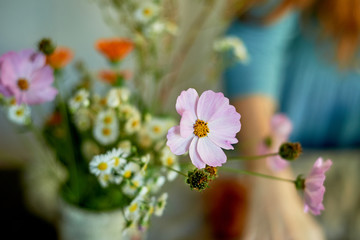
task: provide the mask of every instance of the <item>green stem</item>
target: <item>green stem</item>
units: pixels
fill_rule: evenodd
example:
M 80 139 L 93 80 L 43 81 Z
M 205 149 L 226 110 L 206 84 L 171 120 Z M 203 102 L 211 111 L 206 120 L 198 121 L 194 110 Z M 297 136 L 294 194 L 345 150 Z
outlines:
M 165 167 L 172 171 L 177 172 L 179 174 L 184 176 L 185 177 L 189 177 L 184 173 L 168 166 Z
M 75 154 L 73 141 L 69 125 L 69 118 L 66 106 L 66 103 L 65 103 L 61 93 L 62 89 L 60 88 L 60 84 L 57 82 L 60 80 L 59 77 L 60 73 L 55 73 L 55 83 L 57 88 L 59 92 L 57 97 L 58 97 L 59 106 L 61 114 L 63 117 L 63 122 L 66 134 L 67 140 L 68 153 L 70 161 L 69 162 L 69 174 L 70 174 L 69 178 L 70 186 L 74 187 L 73 191 L 75 199 L 75 203 L 78 203 L 80 199 L 80 188 L 78 180 L 78 173 Z
M 276 156 L 279 154 L 277 153 L 270 153 L 268 154 L 261 155 L 255 156 L 244 156 L 232 157 L 228 158 L 229 161 L 233 161 L 240 160 L 240 161 L 245 160 L 256 160 L 265 158 L 269 157 Z
M 221 167 L 220 169 L 230 172 L 232 172 L 242 174 L 248 175 L 261 177 L 270 179 L 275 180 L 283 181 L 288 182 L 295 183 L 295 180 L 282 178 L 274 176 L 264 174 L 250 171 L 240 169 L 236 169 L 225 167 Z

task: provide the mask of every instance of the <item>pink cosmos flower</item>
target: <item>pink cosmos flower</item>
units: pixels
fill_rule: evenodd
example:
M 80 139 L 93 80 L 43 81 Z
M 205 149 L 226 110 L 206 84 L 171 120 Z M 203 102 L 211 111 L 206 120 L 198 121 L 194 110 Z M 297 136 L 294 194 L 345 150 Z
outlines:
M 27 104 L 38 104 L 53 100 L 57 94 L 57 90 L 51 86 L 54 80 L 53 71 L 51 67 L 46 65 L 46 57 L 42 54 L 29 49 L 30 50 L 23 50 L 19 52 L 8 52 L 0 57 L 0 93 L 8 97 L 10 96 L 14 96 L 18 104 L 24 103 Z
M 199 97 L 195 89 L 190 88 L 186 91 L 182 91 L 181 95 L 177 98 L 176 107 L 177 112 L 181 115 L 180 125 L 173 127 L 168 131 L 167 138 L 167 144 L 172 152 L 177 155 L 181 155 L 188 151 L 192 162 L 199 169 L 203 168 L 207 165 L 214 167 L 220 166 L 225 163 L 227 158 L 222 149 L 234 149 L 232 145 L 238 142 L 236 135 L 240 130 L 241 126 L 240 119 L 240 114 L 236 112 L 235 107 L 229 104 L 229 99 L 225 97 L 222 93 L 216 93 L 210 90 L 206 91 Z
M 322 203 L 325 190 L 324 184 L 325 178 L 325 172 L 332 166 L 332 161 L 328 159 L 324 163 L 322 158 L 318 158 L 315 163 L 310 173 L 306 179 L 304 185 L 305 185 L 304 194 L 305 202 L 304 211 L 307 212 L 310 210 L 314 215 L 319 215 L 321 210 L 324 210 L 324 207 Z
M 270 150 L 263 142 L 259 147 L 259 154 L 265 154 L 277 151 L 281 145 L 283 143 L 287 141 L 291 132 L 293 127 L 291 122 L 289 118 L 285 115 L 280 113 L 274 115 L 271 120 L 271 131 L 270 135 L 272 143 Z M 289 162 L 283 159 L 279 155 L 267 158 L 267 163 L 270 168 L 275 171 L 279 171 L 285 168 L 289 165 Z

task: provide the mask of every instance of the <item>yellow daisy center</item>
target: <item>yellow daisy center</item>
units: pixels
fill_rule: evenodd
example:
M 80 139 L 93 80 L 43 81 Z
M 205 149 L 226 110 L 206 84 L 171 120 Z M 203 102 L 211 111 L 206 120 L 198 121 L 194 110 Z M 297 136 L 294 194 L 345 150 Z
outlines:
M 161 131 L 161 127 L 159 126 L 154 126 L 153 128 L 153 132 L 157 134 L 159 134 Z
M 146 8 L 143 10 L 143 14 L 146 16 L 150 16 L 152 14 L 152 10 L 150 8 Z
M 194 131 L 193 133 L 200 138 L 205 137 L 206 137 L 209 132 L 209 127 L 208 129 L 207 123 L 202 120 L 197 119 L 194 125 L 193 124 Z
M 81 102 L 82 100 L 82 96 L 81 95 L 77 95 L 74 100 L 76 102 Z
M 106 124 L 111 124 L 113 120 L 111 116 L 106 116 L 105 118 L 104 116 L 103 122 Z
M 138 206 L 137 206 L 136 202 L 135 204 L 132 204 L 129 209 L 130 212 L 135 212 L 136 211 Z
M 171 157 L 169 157 L 166 159 L 167 165 L 171 166 L 172 164 L 173 166 L 174 161 L 175 160 Z
M 137 127 L 139 124 L 139 120 L 135 120 L 131 122 L 133 123 L 131 124 L 133 128 Z
M 117 157 L 114 158 L 115 162 L 114 165 L 117 166 L 119 165 L 120 161 L 121 160 Z
M 129 170 L 125 172 L 124 175 L 125 178 L 130 178 L 131 176 L 131 170 L 130 172 Z
M 103 127 L 102 132 L 104 136 L 109 136 L 111 134 L 111 130 L 108 128 L 104 128 Z
M 20 90 L 24 91 L 28 90 L 29 86 L 29 84 L 27 80 L 23 78 L 20 78 L 17 82 L 17 84 L 20 89 Z
M 15 114 L 19 117 L 23 116 L 24 114 L 24 110 L 22 109 L 18 109 Z
M 104 162 L 103 162 L 98 165 L 98 169 L 102 171 L 106 170 L 108 168 L 108 164 Z

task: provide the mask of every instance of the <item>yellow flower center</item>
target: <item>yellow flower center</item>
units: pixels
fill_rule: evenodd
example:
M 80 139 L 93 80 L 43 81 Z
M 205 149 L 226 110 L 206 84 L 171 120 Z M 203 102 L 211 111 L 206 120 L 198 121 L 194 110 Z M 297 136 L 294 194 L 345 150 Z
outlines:
M 152 14 L 152 10 L 148 8 L 146 8 L 143 10 L 143 14 L 146 16 L 150 16 Z
M 23 116 L 24 114 L 24 110 L 23 109 L 19 109 L 16 111 L 16 115 L 19 117 Z
M 83 98 L 82 97 L 81 95 L 77 95 L 74 100 L 76 102 L 81 102 Z
M 169 157 L 166 159 L 167 165 L 171 166 L 172 164 L 173 166 L 174 161 L 175 160 L 171 157 Z
M 115 161 L 114 165 L 117 166 L 119 165 L 120 161 L 121 160 L 117 157 L 113 158 L 115 159 Z
M 27 80 L 23 78 L 20 78 L 17 82 L 17 84 L 20 89 L 20 90 L 24 91 L 28 90 L 29 86 L 29 84 Z
M 133 181 L 133 183 L 134 187 L 138 188 L 140 184 L 139 181 Z
M 107 124 L 111 124 L 113 120 L 111 116 L 106 116 L 103 120 L 104 123 Z
M 102 171 L 106 170 L 108 168 L 108 164 L 104 162 L 103 162 L 98 165 L 98 169 Z
M 159 126 L 154 126 L 153 128 L 153 132 L 157 134 L 159 134 L 161 131 L 161 127 Z
M 124 173 L 124 178 L 130 178 L 131 176 L 131 170 L 130 172 L 129 170 Z
M 209 134 L 209 129 L 207 125 L 207 123 L 202 120 L 197 119 L 194 125 L 193 124 L 194 131 L 193 133 L 200 138 L 207 136 L 208 132 Z
M 108 128 L 104 128 L 103 127 L 102 132 L 104 136 L 109 136 L 111 134 L 111 130 Z
M 135 120 L 131 122 L 133 123 L 131 124 L 133 128 L 137 127 L 139 124 L 139 120 Z
M 135 212 L 136 211 L 138 206 L 137 206 L 136 202 L 135 204 L 132 204 L 129 209 L 130 212 Z

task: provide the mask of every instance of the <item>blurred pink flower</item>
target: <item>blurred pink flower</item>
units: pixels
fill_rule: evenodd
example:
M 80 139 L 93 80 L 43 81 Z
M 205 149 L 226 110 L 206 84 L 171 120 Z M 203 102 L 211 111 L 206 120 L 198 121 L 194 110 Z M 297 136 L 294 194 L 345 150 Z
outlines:
M 46 57 L 42 54 L 29 49 L 30 50 L 24 50 L 17 52 L 8 52 L 0 57 L 0 92 L 6 96 L 14 96 L 18 104 L 24 103 L 27 104 L 38 104 L 53 100 L 57 94 L 57 90 L 51 86 L 54 80 L 53 71 L 51 67 L 46 65 Z
M 307 212 L 310 210 L 314 215 L 319 215 L 321 210 L 324 210 L 324 207 L 322 203 L 325 190 L 324 184 L 325 178 L 325 172 L 332 166 L 332 161 L 328 159 L 324 163 L 322 158 L 318 158 L 315 163 L 310 173 L 306 179 L 304 185 L 305 185 L 304 194 L 305 202 L 304 211 Z
M 270 135 L 271 141 L 271 146 L 269 147 L 264 144 L 266 143 L 261 143 L 258 150 L 260 154 L 265 154 L 274 152 L 278 151 L 281 144 L 287 141 L 292 130 L 292 124 L 290 120 L 286 115 L 282 114 L 275 114 L 271 120 L 271 131 Z M 289 162 L 283 159 L 278 155 L 277 156 L 269 157 L 267 159 L 267 163 L 270 168 L 275 171 L 279 171 L 285 168 L 289 165 Z
M 214 167 L 220 166 L 225 163 L 227 158 L 222 149 L 234 149 L 232 145 L 238 142 L 236 135 L 241 130 L 240 114 L 236 112 L 235 107 L 229 104 L 229 100 L 221 93 L 216 93 L 210 90 L 206 91 L 199 97 L 195 89 L 190 88 L 186 91 L 182 91 L 181 95 L 177 98 L 176 107 L 177 112 L 181 115 L 180 125 L 172 128 L 168 131 L 167 138 L 167 144 L 172 152 L 177 155 L 181 155 L 188 151 L 192 162 L 199 169 L 203 168 L 207 165 Z

